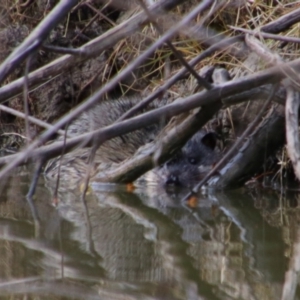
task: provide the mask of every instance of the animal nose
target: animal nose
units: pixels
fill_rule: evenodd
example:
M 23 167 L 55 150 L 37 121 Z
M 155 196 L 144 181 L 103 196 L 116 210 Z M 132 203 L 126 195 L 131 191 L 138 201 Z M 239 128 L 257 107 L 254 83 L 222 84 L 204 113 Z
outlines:
M 167 179 L 165 183 L 167 185 L 173 185 L 178 186 L 180 185 L 180 181 L 177 175 L 171 174 L 173 175 L 170 175 Z

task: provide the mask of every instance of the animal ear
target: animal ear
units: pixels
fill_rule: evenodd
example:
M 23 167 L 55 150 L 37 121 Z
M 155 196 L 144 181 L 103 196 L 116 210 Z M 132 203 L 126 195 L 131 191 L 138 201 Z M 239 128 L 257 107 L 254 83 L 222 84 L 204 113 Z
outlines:
M 206 134 L 202 137 L 201 142 L 206 146 L 212 149 L 213 151 L 216 146 L 217 141 L 217 137 L 216 133 L 212 132 L 210 132 Z

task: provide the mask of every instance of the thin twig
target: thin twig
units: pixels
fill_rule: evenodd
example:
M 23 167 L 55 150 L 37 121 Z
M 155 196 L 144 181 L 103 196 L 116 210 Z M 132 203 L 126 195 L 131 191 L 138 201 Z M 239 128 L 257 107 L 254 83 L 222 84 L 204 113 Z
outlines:
M 42 160 L 38 160 L 36 164 L 36 166 L 34 174 L 33 173 L 31 184 L 28 192 L 26 196 L 26 197 L 28 201 L 32 201 L 32 198 L 35 192 L 39 177 L 40 176 L 43 164 L 43 162 Z
M 39 219 L 37 210 L 35 205 L 33 201 L 33 196 L 35 192 L 39 177 L 42 171 L 43 162 L 42 159 L 39 159 L 36 164 L 36 167 L 34 172 L 29 190 L 26 196 L 27 204 L 28 202 L 31 212 L 34 221 L 35 229 L 35 235 L 37 238 L 40 234 L 40 227 L 41 229 L 40 221 Z
M 28 75 L 30 66 L 31 56 L 31 55 L 27 58 L 25 68 L 24 82 L 23 93 L 23 103 L 25 118 L 25 129 L 27 140 L 26 138 L 27 145 L 29 144 L 31 140 L 31 136 L 30 134 L 28 116 L 29 116 L 28 97 L 29 96 L 28 91 Z
M 26 115 L 25 114 L 14 109 L 8 107 L 4 105 L 0 104 L 0 110 L 21 118 L 25 119 Z M 49 129 L 53 127 L 52 125 L 45 122 L 34 117 L 30 116 L 28 116 L 28 121 L 39 126 L 43 128 Z M 65 135 L 65 131 L 61 129 L 57 132 L 61 135 Z
M 97 14 L 105 20 L 110 24 L 113 26 L 116 26 L 116 23 L 111 20 L 111 19 L 106 16 L 100 11 L 93 6 L 87 1 L 88 2 L 83 3 L 87 6 Z
M 20 137 L 25 140 L 27 139 L 27 137 L 18 133 L 14 132 L 5 132 L 7 133 L 2 133 L 1 136 L 5 136 L 14 135 Z
M 180 53 L 173 45 L 169 40 L 166 40 L 166 43 L 171 50 L 180 62 L 195 78 L 200 86 L 204 86 L 209 91 L 212 87 L 212 85 L 204 79 L 191 67 L 190 66 Z M 161 28 L 155 20 L 153 15 L 150 12 L 147 7 L 144 3 L 143 0 L 138 0 L 141 6 L 144 10 L 149 19 L 155 27 L 161 36 L 163 32 Z
M 72 48 L 59 47 L 57 46 L 47 45 L 43 44 L 41 48 L 45 50 L 50 51 L 55 53 L 66 54 L 75 55 L 79 55 L 77 56 L 83 55 L 82 49 L 80 48 L 76 49 Z
M 91 18 L 87 24 L 78 32 L 78 31 L 77 29 L 77 33 L 75 37 L 73 37 L 72 41 L 71 39 L 71 44 L 75 42 L 77 39 L 78 41 L 78 37 L 83 37 L 88 40 L 90 39 L 85 35 L 82 33 L 100 16 L 96 15 L 95 16 Z
M 66 136 L 67 131 L 66 129 L 63 142 L 63 147 L 59 162 L 59 164 L 57 174 L 58 174 L 57 176 L 55 188 L 53 197 L 55 200 L 55 202 L 58 198 L 58 193 L 60 181 L 60 172 L 63 159 L 65 153 L 65 149 L 67 134 Z
M 232 29 L 236 30 L 253 35 L 256 37 L 262 37 L 266 39 L 280 40 L 281 41 L 293 43 L 300 43 L 300 38 L 285 36 L 275 34 L 271 34 L 260 31 L 255 31 L 242 28 L 233 26 L 228 26 Z

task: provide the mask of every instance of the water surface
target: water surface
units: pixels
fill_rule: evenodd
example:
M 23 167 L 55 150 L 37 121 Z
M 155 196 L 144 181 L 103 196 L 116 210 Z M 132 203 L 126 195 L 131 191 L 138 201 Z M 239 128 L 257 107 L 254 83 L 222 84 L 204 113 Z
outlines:
M 298 281 L 300 242 L 298 197 L 294 194 L 283 197 L 271 191 L 255 191 L 245 190 L 199 195 L 198 200 L 189 205 L 180 201 L 186 191 L 174 191 L 168 194 L 158 187 L 141 187 L 129 193 L 124 187 L 94 187 L 83 202 L 79 191 L 60 190 L 57 199 L 53 197 L 53 189 L 41 178 L 32 204 L 27 203 L 26 196 L 30 183 L 28 176 L 15 175 L 1 186 L 0 213 L 0 299 L 97 299 L 300 299 L 297 287 Z

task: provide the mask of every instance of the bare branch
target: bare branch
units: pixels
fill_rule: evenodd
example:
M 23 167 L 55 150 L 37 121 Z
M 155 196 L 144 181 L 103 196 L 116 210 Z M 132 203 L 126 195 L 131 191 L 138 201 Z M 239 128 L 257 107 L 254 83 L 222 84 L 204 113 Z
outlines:
M 25 40 L 21 45 L 12 52 L 0 66 L 0 83 L 9 75 L 12 70 L 37 49 L 41 45 L 48 35 L 51 30 L 55 27 L 77 2 L 77 0 L 69 0 L 67 1 L 60 1 L 50 13 L 46 16 L 29 36 Z
M 296 23 L 300 21 L 300 8 L 295 10 L 294 10 L 289 13 L 262 27 L 261 26 L 261 31 L 271 33 L 278 33 L 288 29 L 289 28 Z
M 128 20 L 109 30 L 99 37 L 94 39 L 76 50 L 81 52 L 81 54 L 76 56 L 70 55 L 65 55 L 29 74 L 28 79 L 28 84 L 30 88 L 44 82 L 60 74 L 70 68 L 98 55 L 103 51 L 115 45 L 120 40 L 129 36 L 137 30 L 147 22 L 147 16 L 142 11 Z M 0 89 L 0 101 L 6 100 L 21 93 L 24 82 L 24 77 L 22 77 L 9 84 L 8 84 Z M 155 15 L 161 14 L 166 10 L 171 9 L 184 0 L 163 0 L 153 5 L 149 10 Z
M 82 50 L 82 49 L 67 48 L 55 46 L 49 45 L 45 45 L 44 43 L 41 48 L 48 51 L 56 53 L 65 54 L 76 55 L 80 56 L 84 54 Z
M 216 87 L 209 91 L 197 93 L 187 98 L 183 101 L 173 103 L 163 107 L 143 114 L 138 116 L 98 130 L 94 132 L 89 133 L 66 140 L 66 152 L 85 141 L 85 145 L 92 146 L 93 138 L 103 142 L 108 139 L 118 136 L 159 121 L 163 117 L 170 117 L 203 105 L 210 105 L 230 96 L 267 84 L 279 82 L 286 74 L 284 69 L 289 68 L 295 72 L 300 72 L 300 58 L 288 63 L 280 65 L 280 67 L 273 67 L 268 69 L 238 80 L 228 82 L 221 86 Z M 5 175 L 7 169 L 11 169 L 16 166 L 25 162 L 30 158 L 39 155 L 43 156 L 47 154 L 48 158 L 58 156 L 61 152 L 63 143 L 58 142 L 46 147 L 35 150 L 37 142 L 35 142 L 24 151 L 18 154 L 3 158 L 0 158 L 0 165 L 7 164 L 9 165 L 0 172 L 0 177 Z
M 270 49 L 266 47 L 266 46 L 253 36 L 252 36 L 248 34 L 245 37 L 245 42 L 251 51 L 253 51 L 266 62 L 268 66 L 274 66 L 282 63 L 283 61 L 279 55 L 270 51 Z
M 112 89 L 119 81 L 123 79 L 152 53 L 154 52 L 156 48 L 173 36 L 181 28 L 186 25 L 196 16 L 202 11 L 206 9 L 209 1 L 202 2 L 191 12 L 177 24 L 166 32 L 160 39 L 153 44 L 142 54 L 137 58 L 121 72 L 111 79 L 112 80 L 99 90 L 86 101 L 73 110 L 73 111 L 66 116 L 61 118 L 54 126 L 52 129 L 49 129 L 41 135 L 39 139 L 35 141 L 25 149 L 22 153 L 16 160 L 5 167 L 0 173 L 0 178 L 19 164 L 23 161 L 27 159 L 31 152 L 39 145 L 45 142 L 58 130 L 78 116 L 81 113 L 94 105 L 104 94 Z
M 233 26 L 228 26 L 232 29 L 236 30 L 253 35 L 257 37 L 262 37 L 266 39 L 280 40 L 281 41 L 293 43 L 300 43 L 300 38 L 285 36 L 281 35 L 271 34 L 259 31 L 255 31 L 242 28 Z
M 287 150 L 290 158 L 292 162 L 295 174 L 300 181 L 300 146 L 298 128 L 298 114 L 300 102 L 299 93 L 291 86 L 287 87 L 286 108 L 286 128 Z

